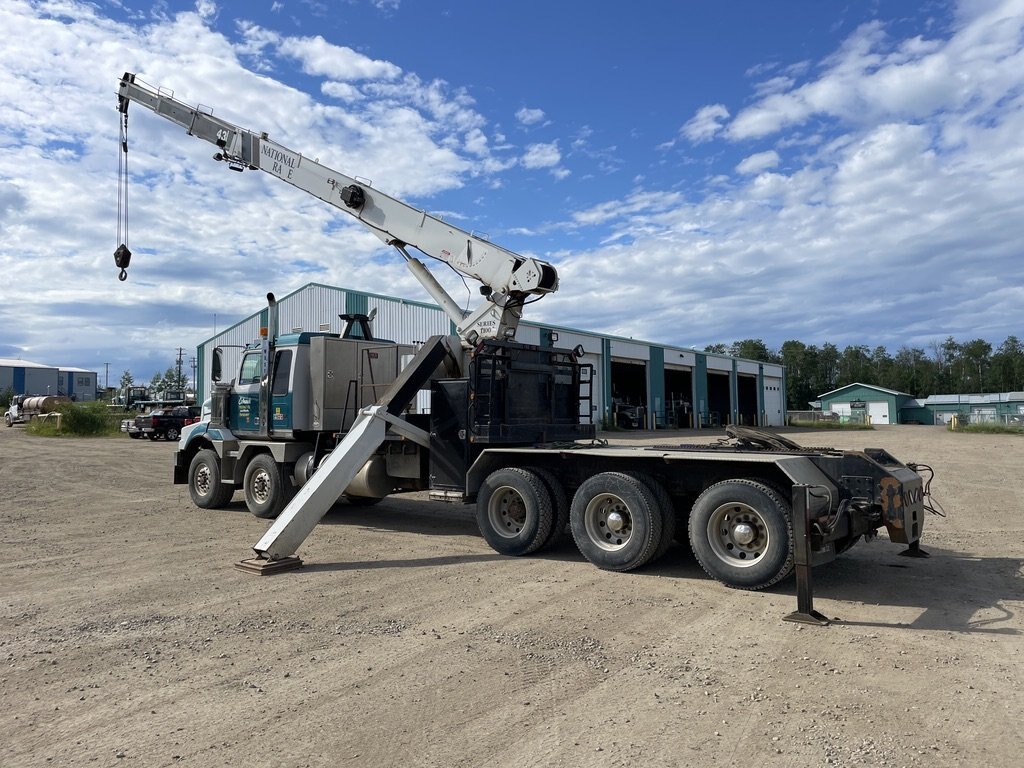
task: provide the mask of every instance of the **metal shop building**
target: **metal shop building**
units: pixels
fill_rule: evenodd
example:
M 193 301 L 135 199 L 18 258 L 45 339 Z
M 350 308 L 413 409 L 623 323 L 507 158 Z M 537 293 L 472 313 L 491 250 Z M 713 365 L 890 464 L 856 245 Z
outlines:
M 861 422 L 870 420 L 870 424 L 948 424 L 954 416 L 966 423 L 1024 424 L 1024 392 L 977 394 L 936 394 L 919 400 L 909 394 L 873 385 L 853 383 L 824 394 L 819 397 L 822 413 L 834 413 L 842 420 Z
M 902 407 L 900 413 L 900 423 L 947 424 L 955 417 L 965 423 L 1024 424 L 1024 392 L 1005 392 L 1007 393 L 934 395 L 918 400 L 912 400 Z
M 11 388 L 18 395 L 65 395 L 79 401 L 93 401 L 96 397 L 97 373 L 78 368 L 59 368 L 19 359 L 8 359 L 0 358 L 0 390 Z
M 852 383 L 818 396 L 822 413 L 833 413 L 842 420 L 880 425 L 901 423 L 900 414 L 902 408 L 914 400 L 913 395 L 873 385 Z
M 522 321 L 516 339 L 522 343 L 571 349 L 581 345 L 585 353 L 583 360 L 593 366 L 589 406 L 592 419 L 600 425 L 617 425 L 638 428 L 702 428 L 738 424 L 750 426 L 782 426 L 786 419 L 784 366 L 591 332 Z M 440 308 L 432 304 L 311 283 L 278 300 L 278 333 L 323 332 L 341 334 L 344 323 L 338 315 L 376 312 L 372 332 L 378 338 L 405 344 L 421 343 L 433 335 L 454 333 L 454 326 Z M 261 328 L 267 327 L 268 311 L 265 307 L 198 345 L 196 355 L 196 391 L 200 403 L 210 392 L 212 349 L 221 347 L 224 354 L 224 379 L 233 378 L 245 346 L 258 341 Z M 429 408 L 427 399 L 421 399 L 418 408 Z

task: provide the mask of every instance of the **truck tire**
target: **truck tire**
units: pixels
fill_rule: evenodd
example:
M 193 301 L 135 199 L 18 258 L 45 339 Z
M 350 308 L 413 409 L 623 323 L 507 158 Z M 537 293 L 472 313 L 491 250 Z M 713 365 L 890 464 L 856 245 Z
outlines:
M 260 453 L 253 458 L 246 467 L 243 481 L 246 505 L 255 517 L 267 519 L 277 517 L 295 493 L 288 468 L 275 462 L 269 453 Z
M 674 540 L 677 526 L 677 521 L 674 502 L 664 486 L 652 475 L 639 472 L 627 472 L 626 474 L 636 479 L 645 485 L 653 494 L 661 512 L 662 525 L 660 538 L 654 553 L 648 562 L 654 562 L 665 554 Z
M 526 469 L 537 475 L 544 484 L 551 497 L 553 516 L 551 530 L 547 540 L 539 547 L 537 551 L 555 548 L 562 540 L 569 522 L 570 500 L 563 484 L 554 472 L 544 468 L 530 467 Z
M 482 536 L 493 549 L 501 554 L 515 556 L 525 555 L 536 551 L 548 541 L 554 520 L 553 504 L 550 493 L 539 475 L 532 471 L 520 468 L 502 468 L 493 472 L 484 480 L 477 494 L 477 523 Z
M 570 519 L 573 537 L 580 551 L 588 561 L 602 569 L 616 571 L 634 570 L 650 561 L 661 542 L 662 514 L 654 494 L 637 478 L 624 473 L 604 472 L 586 479 L 575 493 L 570 510 Z
M 9 428 L 13 426 L 13 420 L 10 414 L 9 413 L 5 413 L 5 422 L 7 427 L 9 427 Z
M 165 439 L 169 441 L 177 441 L 179 437 L 179 430 L 175 427 L 170 427 L 165 433 Z
M 217 453 L 211 449 L 202 449 L 194 456 L 189 466 L 188 481 L 190 495 L 194 504 L 198 507 L 204 509 L 219 509 L 225 507 L 230 501 L 233 495 L 234 487 L 223 483 Z
M 793 568 L 793 537 L 790 505 L 782 495 L 767 485 L 744 478 L 720 482 L 707 488 L 694 503 L 689 520 L 689 539 L 695 557 L 705 571 L 715 579 L 730 587 L 751 590 L 763 589 L 776 583 L 787 576 Z

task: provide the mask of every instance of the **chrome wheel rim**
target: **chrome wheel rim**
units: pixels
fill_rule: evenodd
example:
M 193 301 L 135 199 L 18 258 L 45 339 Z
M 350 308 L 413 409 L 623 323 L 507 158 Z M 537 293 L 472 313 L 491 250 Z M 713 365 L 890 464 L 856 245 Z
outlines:
M 710 516 L 707 527 L 707 538 L 713 552 L 718 558 L 732 567 L 746 568 L 756 565 L 767 551 L 771 543 L 769 532 L 764 520 L 755 508 L 747 504 L 736 502 L 731 502 L 719 506 Z
M 202 496 L 206 496 L 210 494 L 212 487 L 212 473 L 210 467 L 205 463 L 199 465 L 196 470 L 194 480 L 194 486 L 197 492 Z
M 588 538 L 597 546 L 607 551 L 616 551 L 628 545 L 633 532 L 632 516 L 628 507 L 621 497 L 611 493 L 602 493 L 594 497 L 588 504 L 584 513 L 584 525 Z
M 271 480 L 267 471 L 261 469 L 253 474 L 251 485 L 251 493 L 253 500 L 259 504 L 265 504 L 270 500 L 271 494 Z

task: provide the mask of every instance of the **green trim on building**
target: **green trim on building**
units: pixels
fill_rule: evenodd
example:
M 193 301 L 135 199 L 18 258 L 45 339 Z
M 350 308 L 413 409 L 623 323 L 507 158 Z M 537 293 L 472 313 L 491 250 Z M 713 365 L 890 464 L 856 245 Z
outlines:
M 612 421 L 612 386 L 611 363 L 611 339 L 606 337 L 601 339 L 601 378 L 602 400 L 603 413 L 601 421 L 604 425 L 610 425 Z
M 708 375 L 707 358 L 704 353 L 696 353 L 693 373 L 694 393 L 693 411 L 694 415 L 694 424 L 699 428 L 705 416 L 709 415 L 709 396 L 707 379 Z
M 665 351 L 663 347 L 651 345 L 649 349 L 649 364 L 648 371 L 649 391 L 648 396 L 649 412 L 654 419 L 654 426 L 665 424 Z

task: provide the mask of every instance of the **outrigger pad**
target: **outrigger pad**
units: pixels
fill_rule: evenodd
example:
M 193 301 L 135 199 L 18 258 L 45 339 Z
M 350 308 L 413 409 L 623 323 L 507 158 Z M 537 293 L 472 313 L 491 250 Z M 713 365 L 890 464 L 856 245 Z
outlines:
M 258 575 L 271 575 L 275 573 L 292 570 L 299 568 L 303 565 L 302 560 L 296 556 L 290 556 L 277 560 L 269 560 L 264 558 L 256 557 L 242 560 L 235 563 L 235 568 Z
M 818 626 L 828 626 L 831 622 L 829 619 L 819 612 L 812 609 L 806 612 L 798 610 L 791 613 L 782 618 L 784 621 Z
M 920 542 L 918 541 L 910 543 L 909 548 L 898 554 L 901 556 L 916 558 L 930 558 L 930 553 L 920 548 Z

